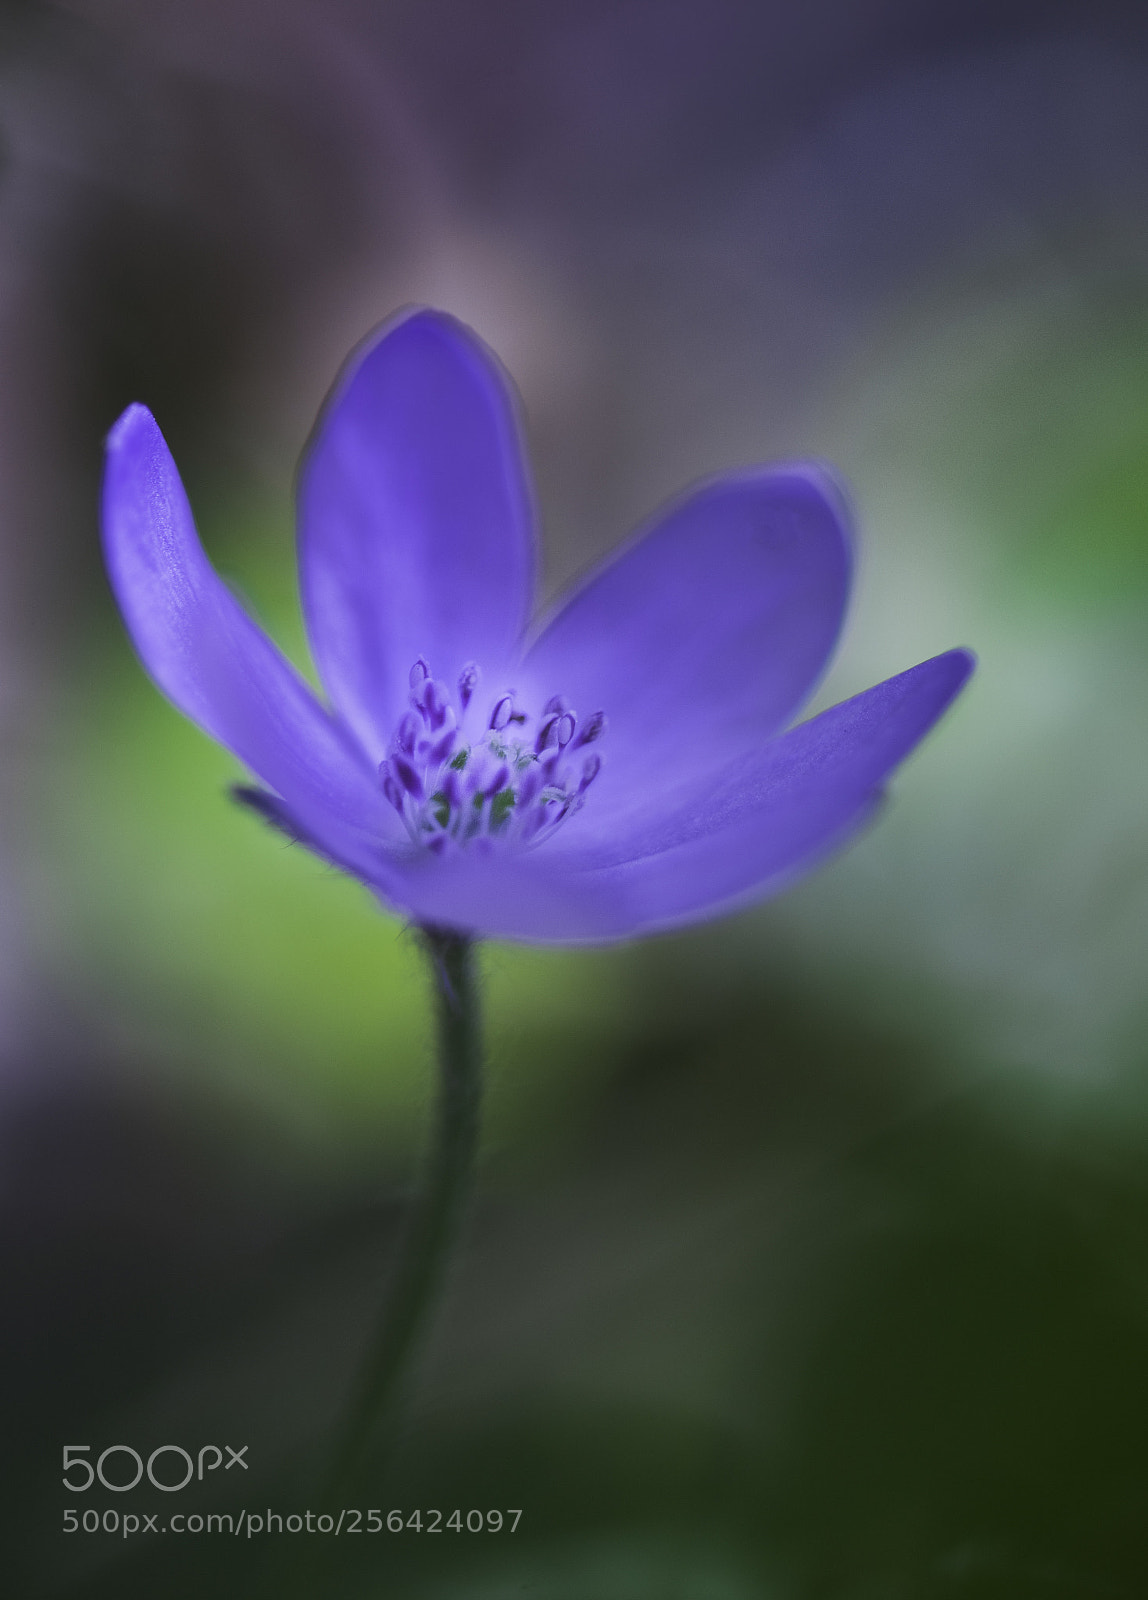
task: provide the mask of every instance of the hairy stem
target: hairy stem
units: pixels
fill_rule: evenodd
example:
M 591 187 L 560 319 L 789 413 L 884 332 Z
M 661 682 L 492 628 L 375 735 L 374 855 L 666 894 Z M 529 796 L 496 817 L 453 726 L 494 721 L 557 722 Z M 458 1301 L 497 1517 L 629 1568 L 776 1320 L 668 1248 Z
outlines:
M 461 1229 L 475 1171 L 482 1086 L 482 1060 L 478 995 L 473 942 L 463 935 L 444 929 L 424 928 L 420 931 L 430 960 L 435 991 L 439 1068 L 438 1104 L 424 1187 L 410 1221 L 394 1272 L 384 1316 L 361 1373 L 329 1481 L 329 1494 L 352 1487 L 375 1443 L 393 1430 L 409 1368 L 429 1327 Z

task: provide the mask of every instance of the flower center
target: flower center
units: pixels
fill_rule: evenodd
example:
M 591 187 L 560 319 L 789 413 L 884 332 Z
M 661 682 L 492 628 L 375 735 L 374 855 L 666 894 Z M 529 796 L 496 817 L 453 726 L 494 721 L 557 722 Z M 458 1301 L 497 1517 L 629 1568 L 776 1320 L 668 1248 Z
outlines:
M 513 691 L 503 693 L 485 713 L 474 698 L 480 675 L 473 662 L 461 672 L 455 698 L 420 657 L 410 671 L 410 708 L 400 719 L 379 772 L 384 794 L 402 818 L 414 842 L 438 854 L 483 838 L 536 845 L 552 834 L 582 803 L 601 766 L 601 756 L 591 748 L 604 732 L 605 718 L 600 710 L 581 723 L 562 696 L 553 696 L 536 716 L 520 706 Z

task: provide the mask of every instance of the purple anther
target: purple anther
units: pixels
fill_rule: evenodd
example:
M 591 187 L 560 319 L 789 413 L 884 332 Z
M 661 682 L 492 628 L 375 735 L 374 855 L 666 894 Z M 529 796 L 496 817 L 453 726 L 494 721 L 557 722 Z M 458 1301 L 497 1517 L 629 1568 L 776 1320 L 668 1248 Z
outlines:
M 438 731 L 444 724 L 449 708 L 449 696 L 445 686 L 437 680 L 428 679 L 423 687 L 422 696 L 422 705 L 432 731 Z
M 401 814 L 403 807 L 403 792 L 388 768 L 388 764 L 384 763 L 380 769 L 380 774 L 382 778 L 382 789 L 385 797 L 392 806 Z
M 508 694 L 500 698 L 495 705 L 490 718 L 489 726 L 491 731 L 501 731 L 509 724 L 514 711 L 514 701 L 513 696 Z
M 417 771 L 403 755 L 396 753 L 390 759 L 390 768 L 396 779 L 409 794 L 416 799 L 423 799 L 425 792 L 423 782 Z
M 481 675 L 478 664 L 472 661 L 466 664 L 463 668 L 458 681 L 459 698 L 462 709 L 466 711 Z
M 561 714 L 569 709 L 568 703 L 562 695 L 554 695 L 547 702 L 543 708 L 543 717 L 556 713 Z
M 470 757 L 464 770 L 460 774 L 465 794 L 472 796 L 482 790 L 487 776 L 492 770 L 492 759 L 485 746 L 477 746 L 471 749 Z
M 530 805 L 541 789 L 543 780 L 541 769 L 537 763 L 533 763 L 526 771 L 519 785 L 517 796 L 518 805 L 520 809 Z
M 558 745 L 557 726 L 561 719 L 560 713 L 552 713 L 541 722 L 535 741 L 535 753 L 539 754 Z
M 605 730 L 606 720 L 604 713 L 600 710 L 592 714 L 580 728 L 574 743 L 574 748 L 580 748 L 599 739 Z
M 575 732 L 576 722 L 575 718 L 571 712 L 565 710 L 557 719 L 555 730 L 555 736 L 558 747 L 563 749 L 569 743 Z
M 507 786 L 510 775 L 510 769 L 506 763 L 502 763 L 496 771 L 492 780 L 484 786 L 482 792 L 485 798 L 491 798 Z
M 412 693 L 418 690 L 423 681 L 430 677 L 430 669 L 425 659 L 420 656 L 411 667 L 409 675 L 409 686 Z
M 420 732 L 420 719 L 412 712 L 406 712 L 400 720 L 394 739 L 394 747 L 407 756 L 413 755 Z
M 460 773 L 456 769 L 448 768 L 443 780 L 441 787 L 449 808 L 453 811 L 462 804 L 463 796 L 463 786 Z
M 539 806 L 523 819 L 520 836 L 524 843 L 528 842 L 534 837 L 548 824 L 549 820 L 544 810 Z
M 583 763 L 582 775 L 578 789 L 579 794 L 583 794 L 599 773 L 602 764 L 601 757 L 596 753 L 590 755 Z
M 453 724 L 454 720 L 452 715 L 449 719 L 450 724 L 435 743 L 431 747 L 428 753 L 428 764 L 436 767 L 448 760 L 453 751 L 456 738 L 456 730 Z

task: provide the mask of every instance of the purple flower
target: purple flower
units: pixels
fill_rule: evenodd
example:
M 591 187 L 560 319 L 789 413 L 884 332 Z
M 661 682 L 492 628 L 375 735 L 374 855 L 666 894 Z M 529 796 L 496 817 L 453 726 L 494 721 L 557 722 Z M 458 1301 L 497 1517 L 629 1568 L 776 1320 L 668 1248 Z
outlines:
M 960 649 L 932 659 L 784 732 L 813 687 L 837 638 L 851 576 L 845 509 L 833 480 L 815 464 L 746 469 L 696 486 L 587 580 L 543 624 L 530 627 L 535 545 L 534 514 L 512 391 L 500 367 L 472 333 L 445 315 L 419 310 L 395 320 L 356 354 L 334 390 L 302 466 L 299 501 L 302 597 L 312 650 L 331 705 L 326 707 L 243 610 L 206 561 L 174 463 L 148 410 L 132 405 L 110 433 L 104 495 L 105 557 L 120 606 L 143 663 L 171 701 L 242 760 L 262 785 L 236 793 L 278 827 L 367 884 L 385 903 L 422 924 L 533 942 L 606 942 L 709 918 L 788 885 L 871 817 L 888 776 L 939 717 L 968 677 L 973 659 Z

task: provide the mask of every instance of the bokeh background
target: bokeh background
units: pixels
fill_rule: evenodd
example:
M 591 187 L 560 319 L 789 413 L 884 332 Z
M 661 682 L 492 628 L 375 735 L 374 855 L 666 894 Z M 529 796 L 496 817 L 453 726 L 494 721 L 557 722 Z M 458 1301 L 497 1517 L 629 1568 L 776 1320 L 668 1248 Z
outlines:
M 1148 14 L 1094 0 L 72 0 L 0 9 L 0 1329 L 7 1593 L 63 1599 L 256 1593 L 548 1600 L 1095 1600 L 1148 1593 L 1148 276 Z M 69 1496 L 59 1483 L 62 1444 L 248 1443 L 249 1475 L 181 1496 L 179 1510 L 299 1509 L 374 1314 L 421 1146 L 432 1083 L 427 997 L 414 943 L 360 892 L 226 803 L 233 763 L 160 700 L 132 658 L 100 571 L 95 511 L 102 436 L 126 402 L 147 401 L 178 456 L 212 556 L 297 660 L 306 661 L 293 580 L 291 473 L 317 407 L 350 345 L 404 302 L 449 308 L 496 347 L 522 389 L 545 523 L 545 586 L 551 594 L 690 478 L 776 455 L 824 455 L 852 482 L 862 532 L 857 600 L 821 705 L 958 643 L 978 649 L 980 673 L 861 843 L 780 900 L 715 926 L 610 952 L 486 951 L 492 1079 L 480 1199 L 382 1507 L 522 1507 L 517 1534 L 334 1540 L 269 1576 L 257 1541 L 62 1536 L 62 1506 L 172 1511 L 159 1494 Z

